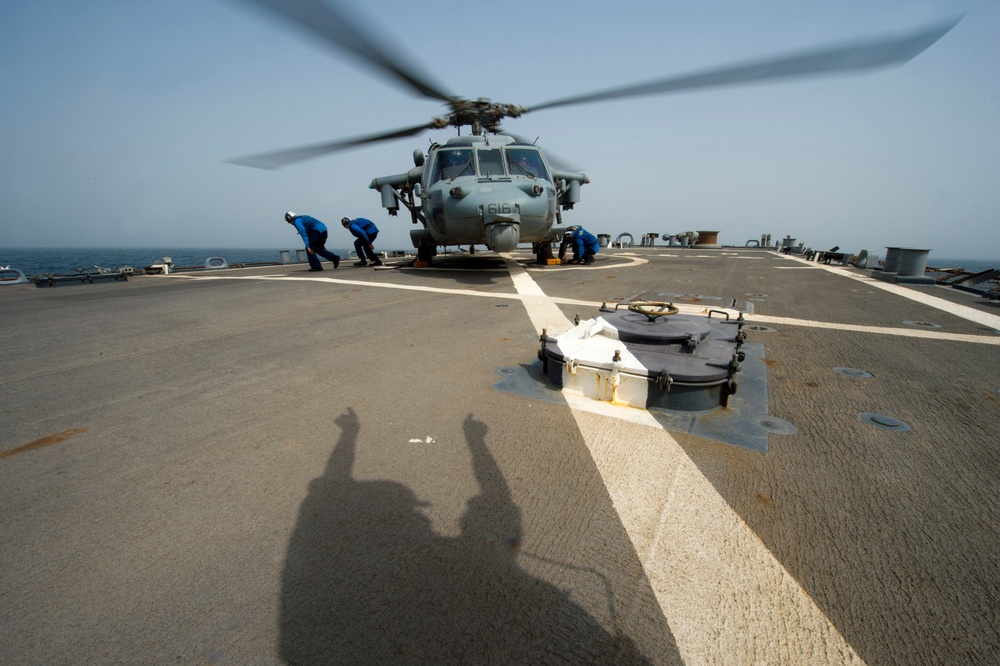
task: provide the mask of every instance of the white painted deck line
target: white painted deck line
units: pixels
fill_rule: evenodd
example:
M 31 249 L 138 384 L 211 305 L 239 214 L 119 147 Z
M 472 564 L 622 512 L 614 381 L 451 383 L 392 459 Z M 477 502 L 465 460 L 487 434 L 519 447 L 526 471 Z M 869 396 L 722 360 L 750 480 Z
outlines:
M 1000 346 L 1000 336 L 993 337 L 980 335 L 950 333 L 932 330 L 893 328 L 824 322 L 756 314 L 750 317 L 753 323 L 761 323 L 804 327 L 898 336 L 902 337 L 959 342 Z
M 572 305 L 596 309 L 602 305 L 598 302 L 547 296 L 529 293 L 513 293 L 481 292 L 469 289 L 440 288 L 322 277 L 207 275 L 170 275 L 170 279 L 215 280 L 239 280 L 308 281 L 355 286 L 392 289 L 527 302 L 539 299 L 555 304 Z M 747 317 L 750 322 L 809 327 L 927 339 L 952 341 L 1000 346 L 1000 337 L 979 335 L 957 334 L 940 331 L 855 325 L 752 314 Z M 557 335 L 572 327 L 560 311 L 560 318 L 550 321 L 544 326 L 550 335 Z M 694 306 L 678 303 L 677 307 L 684 313 L 700 313 L 706 310 L 705 306 Z M 522 273 L 530 278 L 525 270 L 518 266 Z M 730 310 L 727 308 L 717 307 L 711 309 Z M 739 315 L 734 311 L 730 311 L 733 317 Z
M 800 586 L 727 503 L 670 434 L 645 410 L 618 407 L 579 396 L 563 393 L 635 549 L 685 663 L 863 663 L 858 655 Z M 554 330 L 572 326 L 556 305 L 515 261 L 507 260 L 511 275 L 535 328 Z
M 846 269 L 834 266 L 809 262 L 803 259 L 789 255 L 780 255 L 792 260 L 844 277 L 863 283 L 871 287 L 875 287 L 976 323 L 995 329 L 1000 331 L 1000 316 L 988 313 L 943 299 L 921 291 L 917 288 L 912 288 L 887 282 L 852 272 Z

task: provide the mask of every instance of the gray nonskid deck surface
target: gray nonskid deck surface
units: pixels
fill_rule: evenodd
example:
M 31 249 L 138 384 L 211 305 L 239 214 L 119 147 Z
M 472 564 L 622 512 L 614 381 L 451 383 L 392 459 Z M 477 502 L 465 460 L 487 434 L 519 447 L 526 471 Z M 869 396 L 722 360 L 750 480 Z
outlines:
M 1000 358 L 993 328 L 840 275 L 761 251 L 700 252 L 644 247 L 630 252 L 603 251 L 593 268 L 528 267 L 527 276 L 548 298 L 526 295 L 503 262 L 489 255 L 445 261 L 432 271 L 351 269 L 310 274 L 295 266 L 133 279 L 123 283 L 43 290 L 18 287 L 0 289 L 3 427 L 0 431 L 0 655 L 9 663 L 154 662 L 213 663 L 980 663 L 1000 651 L 1000 508 L 995 430 L 1000 412 Z M 749 338 L 765 346 L 770 413 L 797 426 L 797 435 L 770 435 L 767 455 L 661 429 L 633 413 L 600 414 L 575 402 L 535 401 L 493 389 L 497 368 L 533 362 L 541 317 L 592 316 L 600 302 L 658 292 L 753 300 L 756 314 L 774 320 Z M 878 429 L 858 418 L 871 411 L 907 422 L 906 433 Z M 906 321 L 937 323 L 927 337 L 902 336 Z M 839 376 L 834 367 L 862 368 L 871 378 Z M 946 298 L 991 314 L 989 303 Z

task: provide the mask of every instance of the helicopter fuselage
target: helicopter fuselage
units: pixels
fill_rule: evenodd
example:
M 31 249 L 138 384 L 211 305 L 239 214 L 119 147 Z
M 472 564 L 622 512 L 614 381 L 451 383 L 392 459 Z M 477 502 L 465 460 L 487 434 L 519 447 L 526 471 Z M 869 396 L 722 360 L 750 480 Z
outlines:
M 553 171 L 542 151 L 534 145 L 521 143 L 506 135 L 453 137 L 443 145 L 433 144 L 426 159 L 419 150 L 413 155 L 417 167 L 404 174 L 374 179 L 370 188 L 381 190 L 384 207 L 394 216 L 400 202 L 410 209 L 414 223 L 421 223 L 423 228 L 410 231 L 414 246 L 425 253 L 439 246 L 480 244 L 498 252 L 511 252 L 520 243 L 541 244 L 551 242 L 562 234 L 556 223 L 560 206 L 570 208 L 578 200 L 580 184 L 588 182 L 585 174 Z

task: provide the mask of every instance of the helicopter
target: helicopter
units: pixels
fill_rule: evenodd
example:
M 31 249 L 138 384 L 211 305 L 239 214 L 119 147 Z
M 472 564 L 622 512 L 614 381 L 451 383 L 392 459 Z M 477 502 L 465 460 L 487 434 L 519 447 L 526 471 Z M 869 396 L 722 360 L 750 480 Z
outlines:
M 426 155 L 419 148 L 413 152 L 413 168 L 398 174 L 374 178 L 368 188 L 378 191 L 389 216 L 397 216 L 401 203 L 418 227 L 410 232 L 419 267 L 429 265 L 439 246 L 468 245 L 471 253 L 477 244 L 499 253 L 511 252 L 521 243 L 531 243 L 539 264 L 559 263 L 552 255 L 552 243 L 562 238 L 567 229 L 561 215 L 580 201 L 580 188 L 591 181 L 585 173 L 568 168 L 533 142 L 505 132 L 500 122 L 543 110 L 589 103 L 772 80 L 813 77 L 831 73 L 857 73 L 909 62 L 949 32 L 962 18 L 949 20 L 908 33 L 837 46 L 829 46 L 693 73 L 560 98 L 530 106 L 492 102 L 489 98 L 468 99 L 453 95 L 412 64 L 412 58 L 403 58 L 380 44 L 364 24 L 357 21 L 343 2 L 316 0 L 240 0 L 253 8 L 263 7 L 285 21 L 349 55 L 411 92 L 446 104 L 449 112 L 424 123 L 379 133 L 280 150 L 229 160 L 233 164 L 271 170 L 359 146 L 416 136 L 426 131 L 455 127 L 459 134 L 442 143 L 432 142 Z M 469 134 L 461 135 L 462 127 L 470 128 Z

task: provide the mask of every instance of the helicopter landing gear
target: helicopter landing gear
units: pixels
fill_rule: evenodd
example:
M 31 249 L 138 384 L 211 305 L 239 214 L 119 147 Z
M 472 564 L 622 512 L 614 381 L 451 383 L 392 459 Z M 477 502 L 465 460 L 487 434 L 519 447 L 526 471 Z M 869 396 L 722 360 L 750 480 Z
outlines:
M 413 265 L 416 267 L 429 267 L 433 257 L 436 253 L 436 246 L 426 245 L 420 245 L 417 249 L 417 258 Z
M 536 243 L 534 247 L 536 255 L 536 263 L 540 265 L 557 265 L 561 263 L 559 259 L 553 257 L 552 250 L 552 243 L 550 242 Z

